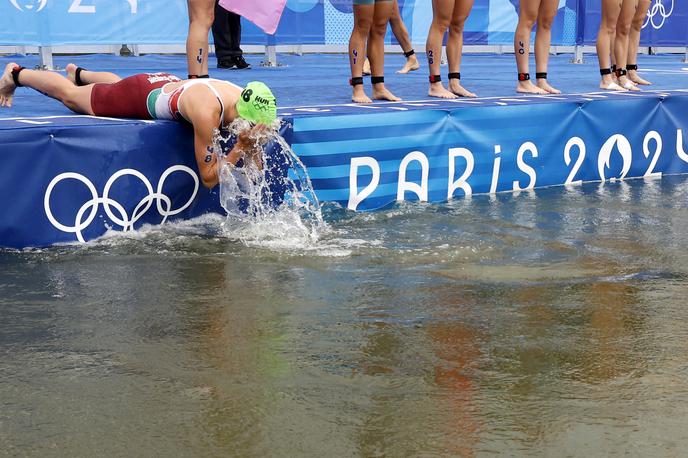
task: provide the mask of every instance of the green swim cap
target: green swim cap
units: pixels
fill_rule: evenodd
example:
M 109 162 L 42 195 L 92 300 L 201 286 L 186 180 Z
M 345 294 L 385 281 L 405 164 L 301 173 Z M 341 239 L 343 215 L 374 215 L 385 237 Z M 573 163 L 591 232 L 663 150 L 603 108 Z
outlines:
M 255 81 L 247 84 L 243 90 L 236 104 L 237 111 L 240 117 L 257 124 L 262 124 L 271 125 L 276 118 L 276 98 L 268 87 L 264 83 Z

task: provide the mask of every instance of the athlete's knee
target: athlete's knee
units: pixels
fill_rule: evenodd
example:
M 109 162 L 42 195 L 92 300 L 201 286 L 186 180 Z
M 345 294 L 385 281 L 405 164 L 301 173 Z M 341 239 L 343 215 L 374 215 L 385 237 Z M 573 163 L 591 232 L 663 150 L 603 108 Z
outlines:
M 432 27 L 440 29 L 444 31 L 448 28 L 451 22 L 451 15 L 447 14 L 444 14 L 440 12 L 436 12 L 433 18 Z
M 464 29 L 464 21 L 453 21 L 450 23 L 449 30 L 450 34 L 455 35 L 459 35 L 463 33 Z
M 539 17 L 537 21 L 537 26 L 539 30 L 551 31 L 554 21 L 554 17 L 546 16 L 548 17 Z
M 60 91 L 58 95 L 58 99 L 62 101 L 63 104 L 69 108 L 74 111 L 78 111 L 78 98 L 77 96 L 79 92 L 77 86 L 72 88 L 66 88 Z
M 627 36 L 630 32 L 631 27 L 631 23 L 629 22 L 625 22 L 619 21 L 615 30 L 618 37 L 619 36 L 623 36 L 623 37 Z
M 193 17 L 190 22 L 190 28 L 195 29 L 201 30 L 201 29 L 205 30 L 209 30 L 212 26 L 214 19 L 214 13 L 210 13 L 208 14 L 200 15 Z
M 372 17 L 366 17 L 356 17 L 354 21 L 354 27 L 353 32 L 359 34 L 366 36 L 370 32 L 373 22 Z
M 370 30 L 370 34 L 378 37 L 383 36 L 386 34 L 387 28 L 387 21 L 382 20 L 378 20 L 373 23 Z

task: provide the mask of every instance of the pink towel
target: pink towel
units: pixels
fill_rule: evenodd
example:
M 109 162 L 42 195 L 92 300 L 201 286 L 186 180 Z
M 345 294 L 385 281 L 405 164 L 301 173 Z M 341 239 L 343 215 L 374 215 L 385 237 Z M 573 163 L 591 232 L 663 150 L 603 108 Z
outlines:
M 278 25 L 283 11 L 286 4 L 286 0 L 220 0 L 218 4 L 227 10 L 235 13 L 247 19 L 255 24 L 268 34 L 274 34 Z

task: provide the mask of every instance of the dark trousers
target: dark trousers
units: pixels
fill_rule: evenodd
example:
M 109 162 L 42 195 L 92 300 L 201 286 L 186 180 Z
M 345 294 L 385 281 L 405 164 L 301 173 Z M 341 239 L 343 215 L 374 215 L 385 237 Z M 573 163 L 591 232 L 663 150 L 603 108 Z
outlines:
M 216 56 L 218 61 L 242 55 L 242 51 L 240 47 L 241 37 L 241 17 L 234 13 L 228 11 L 221 7 L 216 0 L 215 7 L 215 16 L 212 28 Z

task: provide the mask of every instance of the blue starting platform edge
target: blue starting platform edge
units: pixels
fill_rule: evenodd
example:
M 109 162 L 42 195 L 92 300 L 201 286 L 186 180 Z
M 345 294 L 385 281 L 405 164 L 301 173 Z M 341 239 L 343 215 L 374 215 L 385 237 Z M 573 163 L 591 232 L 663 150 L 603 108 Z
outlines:
M 440 202 L 473 194 L 518 191 L 553 185 L 574 185 L 590 181 L 604 182 L 637 177 L 658 178 L 665 174 L 688 173 L 688 89 L 673 89 L 635 93 L 594 92 L 553 96 L 497 96 L 449 101 L 423 98 L 361 106 L 349 103 L 330 103 L 296 104 L 282 103 L 278 113 L 283 120 L 281 133 L 305 165 L 318 198 L 355 211 L 379 209 L 401 200 Z M 76 115 L 58 109 L 46 115 L 32 102 L 32 110 L 8 111 L 0 119 L 0 159 L 3 178 L 0 182 L 0 246 L 21 248 L 95 239 L 109 229 L 132 230 L 142 225 L 195 217 L 208 212 L 221 212 L 218 189 L 208 190 L 201 185 L 194 160 L 191 128 L 168 121 L 140 121 Z M 268 151 L 268 162 L 275 152 Z

